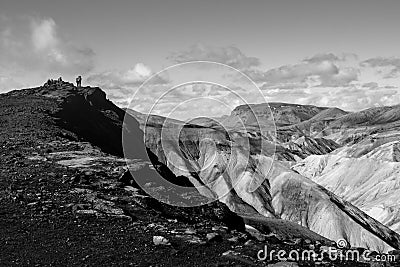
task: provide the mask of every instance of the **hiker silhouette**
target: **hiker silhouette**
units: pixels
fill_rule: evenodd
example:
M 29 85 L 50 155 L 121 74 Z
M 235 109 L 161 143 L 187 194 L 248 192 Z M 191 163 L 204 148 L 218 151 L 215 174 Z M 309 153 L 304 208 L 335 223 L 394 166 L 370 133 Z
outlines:
M 80 76 L 79 75 L 76 79 L 77 87 L 81 87 L 81 85 L 82 77 Z

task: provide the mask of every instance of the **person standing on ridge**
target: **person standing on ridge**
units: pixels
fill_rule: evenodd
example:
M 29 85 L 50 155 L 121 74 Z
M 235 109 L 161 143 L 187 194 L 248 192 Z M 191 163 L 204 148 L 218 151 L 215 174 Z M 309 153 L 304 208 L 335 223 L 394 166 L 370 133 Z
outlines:
M 79 75 L 76 79 L 76 83 L 78 88 L 82 86 L 81 85 L 82 77 Z

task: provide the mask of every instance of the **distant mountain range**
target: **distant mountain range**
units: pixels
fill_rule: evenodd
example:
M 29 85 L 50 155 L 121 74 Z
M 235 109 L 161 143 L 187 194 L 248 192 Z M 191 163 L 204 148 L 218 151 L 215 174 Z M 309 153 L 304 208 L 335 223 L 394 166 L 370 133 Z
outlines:
M 173 122 L 180 125 L 179 143 L 167 142 L 170 146 L 162 147 L 160 130 L 171 127 L 163 124 L 163 117 L 150 115 L 150 121 L 158 120 L 159 124 L 146 124 L 142 120 L 143 115 L 129 110 L 141 123 L 142 127 L 146 128 L 146 146 L 175 173 L 189 178 L 193 184 L 201 185 L 222 179 L 223 183 L 212 183 L 204 194 L 212 197 L 216 195 L 233 210 L 245 217 L 242 210 L 249 211 L 249 206 L 265 217 L 276 217 L 300 224 L 332 240 L 344 239 L 354 246 L 368 247 L 383 251 L 399 245 L 399 216 L 396 198 L 399 192 L 399 173 L 394 163 L 386 160 L 399 159 L 398 145 L 400 141 L 400 117 L 399 106 L 374 108 L 358 112 L 347 112 L 340 109 L 282 103 L 246 105 L 235 108 L 230 115 L 219 118 L 202 118 L 189 122 L 205 127 L 197 129 L 178 121 Z M 269 146 L 266 154 L 259 154 L 257 149 L 260 145 L 260 138 Z M 262 179 L 266 179 L 256 191 L 249 191 L 249 184 Z M 234 144 L 242 144 L 244 139 L 250 141 L 250 154 Z M 224 136 L 235 136 L 236 139 L 227 141 Z M 177 135 L 171 129 L 170 138 L 174 139 Z M 231 194 L 226 194 L 226 188 L 232 189 Z M 202 142 L 206 138 L 214 142 Z M 394 232 L 385 227 L 381 223 L 390 227 Z M 361 155 L 365 157 L 352 159 Z M 249 167 L 248 160 L 253 162 Z M 275 161 L 271 161 L 273 153 Z

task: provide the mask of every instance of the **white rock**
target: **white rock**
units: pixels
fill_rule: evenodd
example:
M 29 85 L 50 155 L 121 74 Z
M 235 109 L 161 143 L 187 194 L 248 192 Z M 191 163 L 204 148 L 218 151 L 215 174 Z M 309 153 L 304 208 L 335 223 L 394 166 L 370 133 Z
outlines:
M 153 243 L 156 245 L 171 245 L 168 239 L 162 236 L 153 236 Z

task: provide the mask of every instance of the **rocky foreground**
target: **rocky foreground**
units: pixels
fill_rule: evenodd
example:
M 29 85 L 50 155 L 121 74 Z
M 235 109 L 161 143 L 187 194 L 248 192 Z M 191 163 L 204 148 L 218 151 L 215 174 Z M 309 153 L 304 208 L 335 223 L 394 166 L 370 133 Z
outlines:
M 396 263 L 379 263 L 344 261 L 337 257 L 335 261 L 325 256 L 317 261 L 283 262 L 275 256 L 262 261 L 257 258 L 257 253 L 267 245 L 269 249 L 300 250 L 312 249 L 320 253 L 336 246 L 332 241 L 293 222 L 274 216 L 267 218 L 252 205 L 252 216 L 240 217 L 219 201 L 201 207 L 185 208 L 170 206 L 152 198 L 136 184 L 138 178 L 152 191 L 163 190 L 162 186 L 152 183 L 159 174 L 150 165 L 142 140 L 138 122 L 106 99 L 104 92 L 98 88 L 76 88 L 69 83 L 59 85 L 15 91 L 0 95 L 0 214 L 0 265 L 5 266 L 95 265 L 140 266 L 342 266 L 394 266 Z M 122 143 L 122 134 L 130 135 L 131 145 L 127 152 L 130 157 L 127 161 L 123 158 Z M 285 179 L 305 182 L 300 174 L 294 178 L 284 172 L 279 171 L 280 175 L 270 187 L 277 188 L 274 184 Z M 167 178 L 177 182 L 178 174 L 164 172 Z M 135 180 L 127 170 L 127 163 L 134 171 Z M 285 155 L 293 155 L 293 149 L 284 148 Z M 331 195 L 322 190 L 319 194 Z

